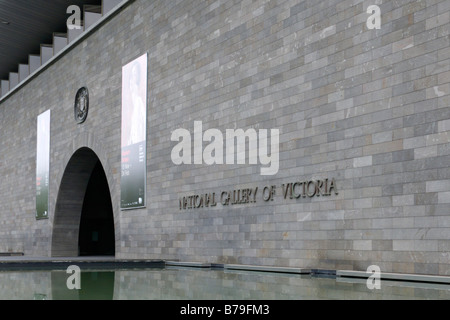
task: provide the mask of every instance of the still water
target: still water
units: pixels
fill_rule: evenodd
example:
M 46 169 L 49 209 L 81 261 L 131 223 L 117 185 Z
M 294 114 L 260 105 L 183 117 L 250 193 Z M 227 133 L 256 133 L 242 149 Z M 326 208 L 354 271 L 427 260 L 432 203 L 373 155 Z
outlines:
M 81 272 L 81 290 L 68 290 L 66 283 L 69 276 L 65 271 L 28 271 L 0 272 L 0 300 L 273 300 L 364 299 L 388 300 L 405 299 L 421 299 L 446 300 L 450 299 L 450 285 L 429 284 L 381 280 L 381 290 L 368 290 L 365 280 L 359 279 L 333 278 L 314 277 L 309 275 L 296 275 L 237 271 L 167 268 L 165 269 L 147 269 Z

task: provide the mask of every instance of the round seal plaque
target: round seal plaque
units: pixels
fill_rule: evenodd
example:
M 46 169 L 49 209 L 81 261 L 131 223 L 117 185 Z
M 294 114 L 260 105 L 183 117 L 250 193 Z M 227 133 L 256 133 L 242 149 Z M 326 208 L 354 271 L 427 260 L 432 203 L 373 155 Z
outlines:
M 76 95 L 74 109 L 74 113 L 75 121 L 79 124 L 84 123 L 86 120 L 88 114 L 89 104 L 89 93 L 87 87 L 83 87 L 78 90 L 78 91 Z

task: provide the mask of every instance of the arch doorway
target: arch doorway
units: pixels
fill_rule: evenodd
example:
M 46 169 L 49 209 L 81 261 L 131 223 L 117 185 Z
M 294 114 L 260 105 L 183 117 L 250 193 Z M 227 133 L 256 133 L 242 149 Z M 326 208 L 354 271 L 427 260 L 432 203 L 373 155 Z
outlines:
M 105 172 L 97 155 L 90 148 L 80 148 L 71 158 L 66 168 L 61 182 L 55 209 L 55 216 L 53 228 L 52 247 L 52 257 L 95 256 L 115 256 L 115 240 L 113 210 L 110 192 Z

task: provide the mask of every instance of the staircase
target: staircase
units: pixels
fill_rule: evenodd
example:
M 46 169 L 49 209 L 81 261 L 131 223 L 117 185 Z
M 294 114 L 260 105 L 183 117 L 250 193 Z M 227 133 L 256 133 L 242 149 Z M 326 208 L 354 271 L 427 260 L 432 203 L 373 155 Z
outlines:
M 24 81 L 37 70 L 44 65 L 79 37 L 92 26 L 116 7 L 123 0 L 102 0 L 102 5 L 87 5 L 83 6 L 82 11 L 83 20 L 82 20 L 80 29 L 67 29 L 67 33 L 53 33 L 53 44 L 41 44 L 40 49 L 40 55 L 29 55 L 28 64 L 18 64 L 18 72 L 10 72 L 8 80 L 0 80 L 0 98 L 6 95 L 17 86 Z

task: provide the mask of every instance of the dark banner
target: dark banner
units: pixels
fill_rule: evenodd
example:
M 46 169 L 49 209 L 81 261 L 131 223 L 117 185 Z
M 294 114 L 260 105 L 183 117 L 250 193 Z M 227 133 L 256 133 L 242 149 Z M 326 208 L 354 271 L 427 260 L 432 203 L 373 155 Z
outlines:
M 146 140 L 147 108 L 147 53 L 123 67 L 122 74 L 122 143 L 121 182 L 121 209 L 128 209 L 141 208 L 146 206 Z
M 49 182 L 50 150 L 50 110 L 38 116 L 37 127 L 37 145 L 36 168 L 36 219 L 47 219 L 48 217 Z

